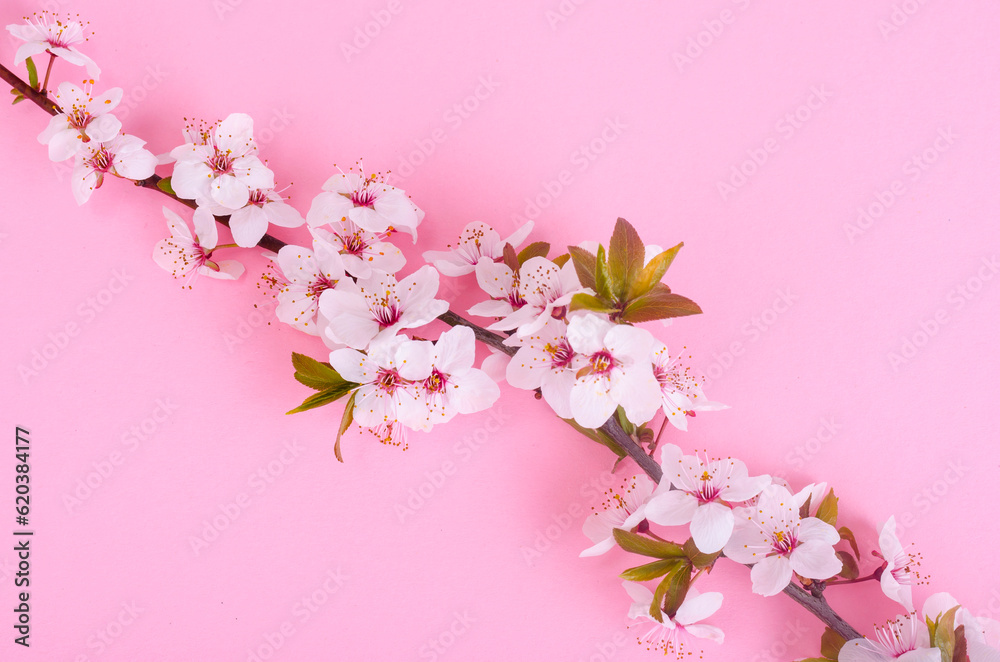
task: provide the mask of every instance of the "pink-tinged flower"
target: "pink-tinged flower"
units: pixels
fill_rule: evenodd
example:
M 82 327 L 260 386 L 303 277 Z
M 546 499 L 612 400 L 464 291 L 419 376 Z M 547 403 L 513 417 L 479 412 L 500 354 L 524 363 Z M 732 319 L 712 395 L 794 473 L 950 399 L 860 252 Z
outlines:
M 514 387 L 529 390 L 541 388 L 543 397 L 559 417 L 568 419 L 573 417 L 570 401 L 570 394 L 576 382 L 576 373 L 587 365 L 586 359 L 572 348 L 567 337 L 567 323 L 553 319 L 535 333 L 522 340 L 520 348 L 507 364 L 506 375 L 507 381 Z
M 426 409 L 426 420 L 417 428 L 428 432 L 436 424 L 446 423 L 459 414 L 472 414 L 489 408 L 500 398 L 500 390 L 496 383 L 483 371 L 473 367 L 475 359 L 475 335 L 471 327 L 457 326 L 441 334 L 436 342 L 422 341 L 412 341 L 401 346 L 397 355 L 400 361 L 399 374 L 414 383 Z
M 463 230 L 456 245 L 447 251 L 427 251 L 423 253 L 424 260 L 432 264 L 444 275 L 454 277 L 472 273 L 476 270 L 476 266 L 481 260 L 495 261 L 503 256 L 504 246 L 509 243 L 516 248 L 525 240 L 533 227 L 533 221 L 528 221 L 504 240 L 491 226 L 481 222 L 470 222 Z
M 241 247 L 255 247 L 271 225 L 282 227 L 299 227 L 305 223 L 304 219 L 298 211 L 283 201 L 280 195 L 273 189 L 255 189 L 250 192 L 247 205 L 230 213 L 230 227 L 234 241 Z
M 348 219 L 352 221 L 361 229 L 377 234 L 395 231 L 408 232 L 416 242 L 416 229 L 425 214 L 410 200 L 403 190 L 387 184 L 376 174 L 350 173 L 331 176 L 323 186 L 323 192 L 315 197 L 306 218 L 311 228 Z
M 173 149 L 170 155 L 176 162 L 171 180 L 171 186 L 178 196 L 184 199 L 196 199 L 210 198 L 216 203 L 232 210 L 242 209 L 250 202 L 250 192 L 256 189 L 271 190 L 275 185 L 273 172 L 267 168 L 257 155 L 258 150 L 253 138 L 253 120 L 248 114 L 234 113 L 212 127 L 198 131 L 191 127 L 186 128 L 184 132 L 187 143 Z
M 78 21 L 61 18 L 58 15 L 45 11 L 24 17 L 26 24 L 12 24 L 7 26 L 7 30 L 14 36 L 27 42 L 19 47 L 15 55 L 14 63 L 19 64 L 29 57 L 46 51 L 63 59 L 70 64 L 86 67 L 88 75 L 96 80 L 100 74 L 100 69 L 93 60 L 79 51 L 74 45 L 87 40 L 84 34 L 84 24 Z
M 621 491 L 607 491 L 608 497 L 602 505 L 602 509 L 591 513 L 583 523 L 583 532 L 594 544 L 580 553 L 581 558 L 604 554 L 615 546 L 614 529 L 632 530 L 645 518 L 645 509 L 656 485 L 644 473 L 633 477 Z
M 681 366 L 676 358 L 671 358 L 666 345 L 658 342 L 653 351 L 651 357 L 654 374 L 660 387 L 662 410 L 674 427 L 681 430 L 687 430 L 687 418 L 699 411 L 714 411 L 728 408 L 727 405 L 709 401 L 697 379 L 691 373 L 689 368 Z
M 650 521 L 663 526 L 675 526 L 690 523 L 690 531 L 695 544 L 702 553 L 711 554 L 722 550 L 733 534 L 735 519 L 731 504 L 750 500 L 770 484 L 770 475 L 750 477 L 744 462 L 732 459 L 710 460 L 696 456 L 684 455 L 680 448 L 671 443 L 662 447 L 661 460 L 663 475 L 660 485 L 675 488 L 671 490 L 662 490 L 650 502 L 646 509 L 646 516 Z
M 335 248 L 319 239 L 314 239 L 312 250 L 299 246 L 287 245 L 279 250 L 276 261 L 285 280 L 277 296 L 278 300 L 276 315 L 279 320 L 312 335 L 319 335 L 321 326 L 316 322 L 320 297 L 323 292 L 335 288 L 345 277 L 345 271 L 339 254 Z
M 842 648 L 838 657 L 838 662 L 885 662 L 896 660 L 903 662 L 941 662 L 942 654 L 938 648 L 930 647 L 929 635 L 926 625 L 914 616 L 902 615 L 887 622 L 886 626 L 875 628 L 875 639 L 861 638 L 849 640 Z
M 519 270 L 517 288 L 518 298 L 525 303 L 503 319 L 489 326 L 490 330 L 508 330 L 517 329 L 517 335 L 523 337 L 532 334 L 543 326 L 553 315 L 564 316 L 573 296 L 579 292 L 591 292 L 581 286 L 574 267 L 569 263 L 561 267 L 543 257 L 537 256 L 526 261 Z
M 125 134 L 120 134 L 108 142 L 91 141 L 83 144 L 76 156 L 76 160 L 71 178 L 71 187 L 76 200 L 81 206 L 89 199 L 93 191 L 102 185 L 105 173 L 132 180 L 143 180 L 153 175 L 157 162 L 157 157 L 144 148 L 145 142 L 137 137 Z
M 439 275 L 433 267 L 426 265 L 398 283 L 395 277 L 384 272 L 373 270 L 370 278 L 358 280 L 356 284 L 345 279 L 337 289 L 328 289 L 320 295 L 320 309 L 328 324 L 324 332 L 334 341 L 357 349 L 364 349 L 377 338 L 381 340 L 392 337 L 401 329 L 423 326 L 448 310 L 448 302 L 434 298 L 439 288 Z
M 576 372 L 575 382 L 570 392 L 570 409 L 576 422 L 583 427 L 596 428 L 604 424 L 619 406 L 623 407 L 628 420 L 638 425 L 651 419 L 660 405 L 659 388 L 652 371 L 649 357 L 655 339 L 648 331 L 633 326 L 613 324 L 591 313 L 570 320 L 566 333 L 571 348 L 582 357 L 582 368 Z
M 477 281 L 481 289 L 489 295 L 491 299 L 474 305 L 468 310 L 470 314 L 483 317 L 507 317 L 525 305 L 520 289 L 520 274 L 516 273 L 505 264 L 484 260 L 477 263 L 475 270 Z
M 880 530 L 879 543 L 881 555 L 887 564 L 882 573 L 880 580 L 882 590 L 887 597 L 898 602 L 908 610 L 913 610 L 912 591 L 912 580 L 910 567 L 914 560 L 904 550 L 896 534 L 896 525 L 894 517 L 890 517 Z
M 122 126 L 120 121 L 110 113 L 120 102 L 122 95 L 122 88 L 113 88 L 96 98 L 90 97 L 90 89 L 85 90 L 68 82 L 60 83 L 54 99 L 63 112 L 52 117 L 47 127 L 38 137 L 39 142 L 48 146 L 50 160 L 57 162 L 73 157 L 79 152 L 83 144 L 92 140 L 99 142 L 108 142 L 117 136 Z
M 733 534 L 724 548 L 724 554 L 738 563 L 753 564 L 751 575 L 753 592 L 766 596 L 774 595 L 782 591 L 792 580 L 793 572 L 805 578 L 820 580 L 831 578 L 841 571 L 842 563 L 837 557 L 833 547 L 841 538 L 834 527 L 814 517 L 800 518 L 793 495 L 786 488 L 771 484 L 763 490 L 754 506 L 734 511 L 737 520 Z
M 399 371 L 404 362 L 399 353 L 401 349 L 413 341 L 401 336 L 396 336 L 373 348 L 366 354 L 350 348 L 334 350 L 330 355 L 330 365 L 346 380 L 360 384 L 355 393 L 353 417 L 358 424 L 369 429 L 383 443 L 406 446 L 405 428 L 418 429 L 422 426 L 426 415 L 426 407 L 416 384 L 402 376 Z
M 362 229 L 349 219 L 330 223 L 331 231 L 320 228 L 313 229 L 314 234 L 323 238 L 340 252 L 347 272 L 357 278 L 370 278 L 373 268 L 393 275 L 405 265 L 406 260 L 399 248 L 387 241 L 391 233 L 373 233 Z
M 165 207 L 163 211 L 171 234 L 170 238 L 161 240 L 154 247 L 153 258 L 157 265 L 178 278 L 199 274 L 214 278 L 229 280 L 237 279 L 244 271 L 243 265 L 237 261 L 227 260 L 211 260 L 211 255 L 218 242 L 218 233 L 215 219 L 208 210 L 200 208 L 195 211 L 193 218 L 195 232 L 193 236 L 186 222 L 176 213 Z
M 640 629 L 643 633 L 638 636 L 638 641 L 658 650 L 662 650 L 665 655 L 672 654 L 679 658 L 696 654 L 692 647 L 699 644 L 694 639 L 706 639 L 721 645 L 724 641 L 724 632 L 716 626 L 698 623 L 715 614 L 722 605 L 723 595 L 717 592 L 712 592 L 701 594 L 695 589 L 691 588 L 673 618 L 663 614 L 663 623 L 656 621 L 649 612 L 654 594 L 641 584 L 625 581 L 623 585 L 633 601 L 627 617 L 638 620 L 631 626 Z

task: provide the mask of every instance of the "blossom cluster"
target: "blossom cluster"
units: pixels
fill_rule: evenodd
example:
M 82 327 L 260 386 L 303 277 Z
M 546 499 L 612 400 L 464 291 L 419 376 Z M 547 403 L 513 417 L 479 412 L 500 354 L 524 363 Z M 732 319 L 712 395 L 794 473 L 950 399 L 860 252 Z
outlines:
M 751 476 L 745 464 L 736 458 L 713 459 L 700 455 L 687 455 L 675 444 L 664 444 L 659 452 L 662 477 L 658 484 L 644 476 L 634 477 L 621 493 L 615 492 L 605 507 L 587 517 L 582 530 L 593 543 L 581 556 L 602 555 L 618 545 L 627 551 L 653 557 L 655 561 L 621 573 L 626 581 L 659 580 L 656 593 L 628 581 L 625 588 L 635 601 L 628 614 L 645 630 L 640 640 L 679 654 L 690 649 L 694 637 L 721 642 L 724 636 L 716 627 L 698 623 L 722 607 L 721 593 L 698 594 L 691 585 L 722 556 L 750 567 L 751 591 L 764 596 L 775 596 L 796 580 L 804 587 L 858 581 L 861 557 L 854 535 L 847 527 L 837 528 L 837 498 L 825 483 L 811 484 L 793 493 L 785 482 L 767 475 Z M 879 578 L 885 596 L 912 610 L 912 588 L 919 578 L 916 559 L 905 551 L 897 536 L 895 520 L 891 517 L 880 530 L 879 549 L 873 554 L 883 561 L 868 579 Z M 685 527 L 683 544 L 668 542 L 667 533 L 654 533 L 652 527 Z M 846 648 L 840 659 L 855 661 L 881 658 L 855 657 Z M 848 642 L 850 650 L 869 647 L 869 643 Z

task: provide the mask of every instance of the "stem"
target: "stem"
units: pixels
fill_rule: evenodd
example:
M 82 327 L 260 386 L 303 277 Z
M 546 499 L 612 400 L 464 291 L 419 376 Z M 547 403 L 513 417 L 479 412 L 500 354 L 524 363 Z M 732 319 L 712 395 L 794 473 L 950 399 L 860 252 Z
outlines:
M 824 597 L 812 595 L 794 583 L 790 583 L 783 592 L 848 641 L 862 636 L 829 606 Z M 662 471 L 658 463 L 637 443 L 622 428 L 617 418 L 613 416 L 599 429 L 607 435 L 629 456 L 637 463 L 650 478 L 659 483 L 662 477 Z M 516 353 L 517 348 L 504 345 L 505 337 L 483 328 L 448 310 L 438 318 L 451 326 L 463 325 L 471 328 L 474 332 L 476 339 L 490 347 L 510 356 Z M 43 94 L 33 89 L 7 68 L 0 63 L 0 77 L 13 88 L 51 115 L 59 114 L 62 110 Z M 192 209 L 197 209 L 196 201 L 180 199 L 157 185 L 163 178 L 155 174 L 144 180 L 133 180 L 136 186 L 158 192 Z M 257 245 L 276 253 L 287 243 L 266 233 Z M 217 222 L 229 227 L 229 217 L 215 216 Z
M 870 575 L 853 579 L 831 579 L 825 581 L 826 586 L 850 584 L 859 583 L 878 579 L 879 570 L 875 571 Z
M 54 62 L 56 58 L 55 54 L 49 52 L 50 58 L 47 66 L 45 75 L 44 80 L 41 86 L 40 92 L 42 95 L 47 97 L 48 88 L 48 84 L 53 66 Z

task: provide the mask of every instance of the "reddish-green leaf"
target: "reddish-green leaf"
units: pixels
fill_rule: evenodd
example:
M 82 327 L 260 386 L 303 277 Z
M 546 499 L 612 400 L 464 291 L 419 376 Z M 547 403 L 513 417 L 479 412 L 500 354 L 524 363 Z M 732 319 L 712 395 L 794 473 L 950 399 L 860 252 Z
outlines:
M 931 641 L 934 646 L 941 650 L 944 659 L 953 659 L 956 643 L 955 618 L 959 606 L 956 605 L 941 616 L 937 621 L 937 626 L 935 630 Z
M 802 505 L 799 509 L 799 514 L 800 518 L 805 518 L 810 516 L 810 511 L 812 498 L 812 494 L 809 494 L 806 498 Z
M 842 525 L 838 530 L 842 540 L 847 540 L 849 543 L 856 557 L 860 558 L 859 546 L 853 533 L 848 527 Z
M 294 376 L 296 380 L 314 390 L 322 391 L 342 384 L 346 382 L 329 363 L 322 362 L 305 355 L 293 352 L 292 361 L 295 372 Z
M 172 196 L 176 196 L 176 194 L 172 188 L 171 177 L 161 178 L 157 183 L 157 186 L 159 189 Z
M 722 553 L 721 550 L 712 554 L 706 554 L 700 551 L 692 539 L 688 539 L 685 543 L 683 547 L 685 554 L 695 568 L 702 569 L 712 566 Z
M 299 406 L 285 413 L 289 414 L 299 413 L 329 404 L 337 400 L 359 386 L 358 384 L 347 382 L 343 382 L 342 384 L 316 393 L 309 397 Z
M 650 292 L 631 301 L 625 309 L 621 317 L 621 322 L 636 323 L 697 314 L 703 312 L 696 303 L 685 297 L 670 292 L 658 284 Z
M 515 273 L 519 271 L 520 267 L 520 263 L 518 260 L 517 254 L 513 246 L 509 243 L 506 243 L 503 249 L 503 262 Z
M 661 611 L 672 619 L 682 604 L 690 586 L 692 569 L 690 563 L 685 558 L 682 563 L 678 564 L 677 568 L 665 575 L 654 596 L 653 605 L 659 608 L 662 603 Z
M 341 452 L 340 444 L 342 436 L 350 426 L 353 421 L 353 412 L 357 390 L 351 393 L 346 405 L 336 439 L 334 450 L 335 455 L 338 461 L 344 462 Z
M 836 527 L 838 512 L 838 499 L 835 495 L 833 489 L 830 490 L 819 506 L 816 517 L 830 525 Z
M 630 300 L 648 292 L 661 280 L 682 246 L 683 242 L 673 247 L 656 255 L 644 266 L 636 279 L 628 282 L 627 298 Z
M 561 268 L 570 260 L 570 256 L 569 252 L 564 254 L 556 257 L 552 259 L 553 263 L 554 263 Z
M 645 263 L 645 249 L 642 241 L 634 227 L 622 218 L 618 218 L 609 245 L 608 264 L 614 286 L 613 292 L 616 299 L 624 300 L 629 284 L 638 279 Z
M 586 288 L 596 289 L 596 263 L 597 259 L 595 255 L 579 247 L 572 246 L 568 248 L 575 269 L 582 286 Z
M 606 302 L 593 295 L 582 293 L 578 293 L 573 296 L 570 305 L 570 311 L 583 309 L 608 314 L 614 312 L 614 309 Z
M 960 625 L 955 632 L 955 641 L 952 662 L 968 662 L 968 643 L 965 634 L 964 625 Z
M 595 286 L 595 290 L 598 296 L 604 299 L 611 301 L 615 300 L 614 288 L 615 290 L 615 278 L 611 275 L 603 246 L 599 245 L 596 257 Z
M 682 559 L 676 559 L 671 558 L 656 561 L 629 569 L 620 574 L 621 578 L 631 581 L 646 581 L 658 578 L 676 569 L 678 565 L 684 562 Z
M 839 652 L 846 642 L 846 639 L 827 626 L 821 639 L 821 655 L 832 660 L 837 660 L 839 656 Z
M 680 559 L 685 557 L 683 548 L 675 543 L 657 540 L 621 529 L 614 529 L 613 533 L 616 541 L 622 549 L 629 552 L 660 559 Z
M 838 575 L 846 579 L 851 580 L 858 578 L 860 574 L 858 565 L 854 557 L 846 551 L 837 551 L 836 555 L 842 562 L 842 569 Z
M 530 244 L 519 252 L 517 255 L 518 263 L 523 264 L 533 257 L 547 257 L 550 247 L 549 243 L 543 242 L 535 242 Z

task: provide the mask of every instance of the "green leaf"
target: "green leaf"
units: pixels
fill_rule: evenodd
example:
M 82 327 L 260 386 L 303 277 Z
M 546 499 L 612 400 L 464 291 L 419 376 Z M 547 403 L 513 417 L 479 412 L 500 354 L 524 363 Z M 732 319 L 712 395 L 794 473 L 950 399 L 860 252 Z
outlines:
M 574 267 L 582 286 L 585 288 L 596 289 L 596 263 L 597 259 L 595 255 L 579 247 L 572 246 L 567 248 L 573 262 Z
M 949 660 L 953 659 L 956 642 L 955 622 L 955 616 L 960 606 L 956 605 L 940 617 L 937 621 L 937 626 L 935 631 L 931 640 L 934 646 L 941 650 L 944 659 Z
M 860 574 L 858 565 L 854 557 L 847 552 L 837 550 L 836 555 L 841 561 L 843 566 L 841 571 L 837 574 L 845 579 L 852 580 L 858 578 Z
M 318 391 L 326 390 L 346 382 L 329 363 L 321 362 L 305 355 L 293 352 L 292 361 L 295 372 L 294 378 L 304 385 Z
M 721 550 L 712 554 L 705 554 L 698 549 L 692 538 L 687 540 L 683 547 L 684 553 L 694 567 L 698 569 L 710 568 L 721 555 Z
M 840 649 L 846 644 L 846 639 L 827 626 L 821 639 L 821 655 L 832 660 L 838 660 Z
M 636 279 L 629 281 L 626 299 L 631 300 L 648 292 L 661 280 L 684 243 L 680 244 L 660 253 L 651 259 L 649 263 L 644 266 Z
M 838 499 L 835 495 L 832 487 L 820 504 L 815 517 L 835 527 L 838 515 Z
M 176 196 L 175 192 L 172 188 L 171 181 L 171 177 L 161 178 L 157 183 L 157 186 L 159 189 L 172 196 Z
M 611 301 L 616 298 L 613 292 L 614 286 L 614 279 L 610 272 L 603 246 L 599 245 L 596 257 L 595 288 L 598 297 Z
M 329 404 L 339 399 L 354 389 L 358 388 L 359 384 L 348 382 L 343 382 L 338 386 L 332 387 L 314 394 L 309 397 L 299 406 L 292 410 L 285 413 L 287 414 L 299 413 L 305 411 Z
M 608 259 L 612 282 L 615 286 L 613 291 L 614 297 L 620 300 L 624 300 L 630 284 L 639 279 L 645 260 L 645 249 L 642 241 L 634 227 L 622 218 L 618 218 L 610 241 Z
M 569 252 L 564 254 L 556 257 L 552 259 L 553 263 L 554 263 L 561 268 L 570 260 L 570 256 Z
M 586 437 L 612 450 L 620 459 L 627 456 L 626 452 L 612 439 L 599 430 L 581 427 L 574 419 L 561 419 Z
M 515 273 L 519 271 L 520 265 L 515 249 L 510 243 L 506 243 L 503 249 L 503 262 Z
M 550 247 L 549 243 L 543 242 L 533 242 L 523 249 L 517 254 L 517 258 L 520 264 L 524 264 L 525 262 L 533 257 L 547 257 Z
M 344 462 L 341 452 L 340 444 L 342 436 L 349 428 L 353 420 L 353 412 L 357 391 L 353 391 L 346 404 L 336 439 L 334 450 L 335 455 L 338 461 Z
M 628 420 L 627 416 L 623 407 L 619 406 L 617 410 L 617 417 L 620 424 L 625 433 L 631 436 L 635 434 L 636 428 L 632 422 Z
M 682 547 L 673 542 L 661 541 L 620 529 L 614 529 L 613 533 L 616 541 L 623 550 L 633 553 L 660 559 L 677 559 L 686 557 Z
M 624 322 L 635 323 L 678 317 L 696 314 L 703 312 L 696 303 L 685 297 L 670 292 L 661 284 L 657 284 L 652 291 L 629 302 L 620 319 Z
M 838 530 L 842 540 L 847 540 L 849 543 L 856 557 L 860 558 L 859 546 L 853 533 L 848 527 L 842 525 Z
M 646 581 L 658 578 L 676 569 L 678 565 L 684 563 L 684 560 L 671 558 L 656 561 L 629 569 L 620 574 L 621 578 L 631 581 Z
M 19 94 L 12 100 L 12 105 L 15 105 L 21 102 L 26 100 L 26 98 Z
M 610 307 L 608 303 L 596 296 L 585 293 L 578 293 L 573 296 L 570 305 L 570 311 L 578 310 L 582 309 L 594 311 L 600 313 L 609 314 L 615 312 L 614 308 Z
M 692 569 L 690 564 L 685 558 L 674 571 L 667 573 L 654 594 L 653 606 L 651 606 L 651 615 L 653 615 L 653 607 L 660 609 L 672 619 L 682 604 L 690 586 Z
M 36 67 L 31 57 L 28 57 L 25 62 L 28 74 L 29 84 L 32 89 L 37 90 L 39 89 L 39 81 Z

